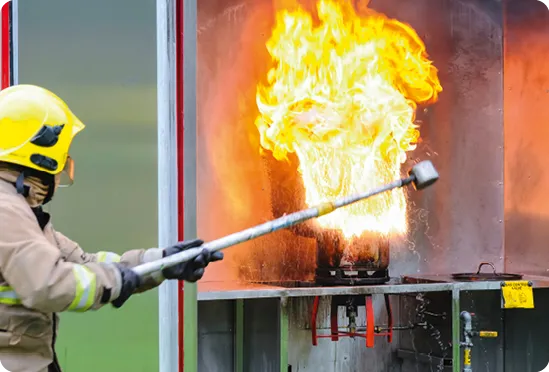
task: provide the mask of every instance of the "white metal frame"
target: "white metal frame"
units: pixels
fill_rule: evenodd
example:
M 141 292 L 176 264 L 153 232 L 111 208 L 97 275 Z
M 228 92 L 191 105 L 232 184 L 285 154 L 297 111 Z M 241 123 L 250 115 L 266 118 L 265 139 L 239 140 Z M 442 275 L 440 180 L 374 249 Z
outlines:
M 177 152 L 176 87 L 176 11 L 175 0 L 157 0 L 157 113 L 158 121 L 157 125 L 158 135 L 158 223 L 159 247 L 165 247 L 177 241 L 178 235 L 178 211 Z M 166 281 L 159 288 L 159 372 L 179 372 L 179 349 L 178 298 L 178 283 L 174 281 Z

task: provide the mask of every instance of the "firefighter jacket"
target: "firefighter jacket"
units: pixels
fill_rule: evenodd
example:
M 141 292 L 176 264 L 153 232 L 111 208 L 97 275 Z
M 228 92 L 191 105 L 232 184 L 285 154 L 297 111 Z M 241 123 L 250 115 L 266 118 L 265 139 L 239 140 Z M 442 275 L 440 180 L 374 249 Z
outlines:
M 117 298 L 120 290 L 121 280 L 119 271 L 114 267 L 113 262 L 119 262 L 130 267 L 161 258 L 162 250 L 157 248 L 130 250 L 120 256 L 111 252 L 85 253 L 78 244 L 53 229 L 49 214 L 42 212 L 40 205 L 48 191 L 38 179 L 26 178 L 28 195 L 18 194 L 14 185 L 19 173 L 0 168 L 0 360 L 5 368 L 12 372 L 37 372 L 60 371 L 55 354 L 55 342 L 59 319 L 56 313 L 65 311 L 82 312 L 98 309 Z M 160 276 L 146 278 L 139 292 L 155 287 L 164 279 Z

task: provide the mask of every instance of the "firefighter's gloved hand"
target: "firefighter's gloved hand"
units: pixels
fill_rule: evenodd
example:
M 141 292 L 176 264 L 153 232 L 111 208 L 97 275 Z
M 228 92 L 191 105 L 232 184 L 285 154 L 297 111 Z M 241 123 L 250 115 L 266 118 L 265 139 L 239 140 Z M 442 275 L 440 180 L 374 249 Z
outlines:
M 141 280 L 140 276 L 131 269 L 130 269 L 119 263 L 115 264 L 119 271 L 121 275 L 121 286 L 120 293 L 117 299 L 111 302 L 115 308 L 120 308 L 130 297 L 141 284 Z
M 211 262 L 222 260 L 224 256 L 223 253 L 219 251 L 211 253 L 205 248 L 201 254 L 190 261 L 167 268 L 162 271 L 163 276 L 167 279 L 171 279 L 184 280 L 190 282 L 195 282 L 201 279 L 207 266 Z M 180 242 L 171 247 L 164 249 L 163 256 L 166 257 L 193 248 L 200 247 L 204 242 L 199 239 Z

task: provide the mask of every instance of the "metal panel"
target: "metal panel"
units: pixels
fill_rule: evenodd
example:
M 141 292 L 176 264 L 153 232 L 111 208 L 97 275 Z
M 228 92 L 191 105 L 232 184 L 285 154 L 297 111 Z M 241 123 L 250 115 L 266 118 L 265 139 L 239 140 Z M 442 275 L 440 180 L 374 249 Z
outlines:
M 549 258 L 549 251 L 547 250 L 549 214 L 549 199 L 546 190 L 549 186 L 549 175 L 546 171 L 545 159 L 547 150 L 546 145 L 549 134 L 549 106 L 547 102 L 549 82 L 549 60 L 545 57 L 549 52 L 549 13 L 542 3 L 534 0 L 507 1 L 505 36 L 505 73 L 504 77 L 505 91 L 505 217 L 506 221 L 505 242 L 506 271 L 545 275 L 549 272 L 546 263 Z
M 254 299 L 245 302 L 244 315 L 245 322 L 244 333 L 244 371 L 249 372 L 261 371 L 264 372 L 280 372 L 279 343 L 279 303 L 278 299 Z
M 423 141 L 404 168 L 419 158 L 432 158 L 442 177 L 435 187 L 419 194 L 410 192 L 410 233 L 407 242 L 393 242 L 391 254 L 391 275 L 426 273 L 446 273 L 474 270 L 480 261 L 493 261 L 500 270 L 503 266 L 503 219 L 502 16 L 501 4 L 497 1 L 456 0 L 371 0 L 370 5 L 392 17 L 410 23 L 426 43 L 428 53 L 438 68 L 444 90 L 436 104 L 417 114 Z M 271 189 L 282 185 L 271 185 L 264 161 L 259 154 L 253 122 L 255 118 L 255 83 L 264 77 L 268 66 L 265 44 L 273 23 L 273 3 L 269 1 L 225 1 L 209 0 L 198 3 L 198 70 L 197 157 L 185 161 L 197 161 L 198 236 L 208 241 L 273 218 Z M 199 298 L 205 300 L 265 297 L 284 297 L 391 291 L 385 286 L 375 289 L 324 288 L 258 287 L 238 281 L 252 278 L 272 282 L 310 279 L 314 267 L 315 241 L 284 231 L 231 248 L 227 253 L 225 261 L 208 270 L 200 286 Z M 309 332 L 301 325 L 310 314 L 302 305 L 290 312 L 289 364 L 294 368 L 318 369 L 331 363 L 329 368 L 352 369 L 368 359 L 381 369 L 389 367 L 391 348 L 380 347 L 375 357 L 367 350 L 358 349 L 360 343 L 343 340 L 337 343 L 323 342 L 322 346 L 312 349 Z M 246 370 L 278 370 L 280 366 L 273 366 L 280 355 L 265 355 L 266 344 L 277 345 L 262 336 L 262 328 L 274 327 L 274 301 L 271 308 L 264 307 L 261 319 L 246 316 Z M 439 290 L 458 290 L 453 284 L 433 284 Z M 394 286 L 394 291 L 419 291 L 419 287 Z M 247 303 L 263 304 L 270 300 L 255 300 Z
M 421 193 L 410 193 L 410 235 L 405 242 L 393 242 L 390 271 L 393 276 L 413 273 L 471 271 L 481 261 L 492 261 L 499 270 L 503 267 L 503 161 L 501 4 L 497 2 L 434 0 L 407 2 L 399 0 L 379 1 L 373 0 L 370 6 L 390 16 L 411 24 L 425 41 L 428 52 L 438 69 L 444 90 L 436 104 L 418 113 L 423 141 L 403 169 L 419 158 L 432 158 L 442 177 L 436 186 Z M 270 2 L 218 2 L 211 0 L 200 3 L 198 27 L 198 148 L 199 190 L 198 232 L 205 239 L 213 239 L 272 218 L 271 187 L 265 165 L 259 154 L 254 128 L 255 83 L 261 79 L 267 67 L 264 44 L 272 25 L 273 10 Z M 315 241 L 283 231 L 231 248 L 226 260 L 206 274 L 205 281 L 258 278 L 267 281 L 309 279 L 314 268 Z
M 463 339 L 463 322 L 459 321 L 459 315 L 461 311 L 467 311 L 473 314 L 473 331 L 496 331 L 499 335 L 495 338 L 482 338 L 475 336 L 472 340 L 473 345 L 471 357 L 473 371 L 504 371 L 504 345 L 506 338 L 501 307 L 500 290 L 484 291 L 442 293 L 420 294 L 414 297 L 402 296 L 401 318 L 399 322 L 404 325 L 410 322 L 424 321 L 428 324 L 426 328 L 419 327 L 413 330 L 401 332 L 401 341 L 399 347 L 407 353 L 401 353 L 402 365 L 402 372 L 445 371 L 462 371 L 463 357 L 463 349 L 459 346 Z M 453 318 L 458 321 L 453 323 Z
M 501 309 L 501 291 L 497 290 L 495 291 L 473 292 L 461 292 L 461 310 L 473 313 L 473 331 L 493 331 L 498 332 L 497 338 L 482 338 L 477 336 L 472 338 L 473 346 L 471 356 L 473 371 L 503 371 L 505 363 L 504 358 L 504 345 L 509 336 L 506 333 L 504 325 L 504 310 Z M 536 297 L 540 293 L 545 290 L 536 290 Z M 460 326 L 460 334 L 462 330 Z
M 76 163 L 76 181 L 71 188 L 58 190 L 53 203 L 49 208 L 56 228 L 76 241 L 89 253 L 107 249 L 120 253 L 128 249 L 158 246 L 157 195 L 157 126 L 156 27 L 155 2 L 141 2 L 138 7 L 133 0 L 110 1 L 106 0 L 77 2 L 69 0 L 19 1 L 19 82 L 37 84 L 48 88 L 63 98 L 88 127 L 78 135 L 70 151 Z M 67 370 L 87 372 L 120 370 L 143 371 L 158 371 L 158 290 L 131 298 L 120 311 L 108 306 L 97 312 L 85 314 L 62 313 L 57 348 L 61 364 Z
M 547 319 L 549 312 L 549 290 L 537 290 L 535 293 L 535 309 L 514 309 L 505 311 L 505 372 L 526 371 L 541 371 L 545 369 L 549 363 L 549 349 L 547 341 L 547 336 L 549 333 L 549 323 Z
M 378 372 L 387 372 L 392 371 L 393 361 L 392 351 L 396 348 L 398 338 L 394 339 L 392 344 L 388 344 L 385 337 L 375 337 L 375 348 L 367 349 L 364 337 L 353 339 L 346 337 L 335 342 L 328 338 L 320 338 L 316 347 L 312 345 L 310 320 L 312 311 L 313 298 L 289 298 L 290 332 L 289 363 L 293 371 L 308 372 L 322 371 L 327 372 L 352 372 L 366 369 Z M 317 327 L 319 334 L 330 334 L 330 297 L 322 297 L 319 308 Z M 377 325 L 387 325 L 387 317 L 383 300 L 383 296 L 373 296 Z M 338 312 L 338 325 L 343 330 L 348 326 L 348 320 L 344 308 L 340 308 Z M 358 328 L 364 328 L 366 324 L 364 307 L 359 307 L 356 322 Z
M 411 23 L 425 40 L 427 50 L 438 68 L 443 90 L 437 103 L 417 116 L 421 121 L 420 130 L 424 139 L 412 158 L 416 159 L 431 157 L 441 176 L 437 185 L 421 194 L 410 193 L 411 203 L 410 217 L 411 221 L 410 243 L 392 250 L 391 273 L 395 274 L 406 273 L 448 273 L 473 270 L 480 261 L 492 261 L 501 270 L 503 259 L 503 157 L 502 88 L 501 5 L 497 1 L 457 0 L 400 2 L 396 0 L 387 2 L 373 0 L 373 4 L 383 3 L 383 9 L 393 6 L 388 13 Z
M 199 323 L 198 344 L 198 367 L 197 371 L 220 372 L 229 372 L 233 371 L 234 359 L 234 324 L 235 314 L 233 301 L 216 301 L 209 303 L 200 303 L 198 306 L 198 319 Z
M 547 249 L 549 216 L 549 201 L 546 190 L 549 185 L 549 176 L 545 170 L 546 144 L 549 133 L 547 123 L 549 119 L 548 91 L 549 83 L 549 61 L 546 57 L 549 52 L 549 12 L 541 2 L 534 0 L 506 0 L 504 81 L 505 87 L 504 106 L 505 142 L 505 242 L 506 271 L 547 275 L 549 254 Z M 505 371 L 539 371 L 545 368 L 549 361 L 549 350 L 547 346 L 549 301 L 549 293 L 545 290 L 537 290 L 535 294 L 535 310 L 506 310 L 505 315 Z
M 402 359 L 402 370 L 422 372 L 441 370 L 443 359 L 453 359 L 451 343 L 452 336 L 452 312 L 453 292 L 445 293 L 420 293 L 413 295 L 405 295 L 400 298 L 400 312 L 401 316 L 396 322 L 403 325 L 421 323 L 427 323 L 426 327 L 420 326 L 411 330 L 398 331 L 400 341 L 398 347 L 409 352 L 420 353 Z M 457 315 L 459 320 L 459 305 Z M 457 338 L 460 335 L 458 330 Z

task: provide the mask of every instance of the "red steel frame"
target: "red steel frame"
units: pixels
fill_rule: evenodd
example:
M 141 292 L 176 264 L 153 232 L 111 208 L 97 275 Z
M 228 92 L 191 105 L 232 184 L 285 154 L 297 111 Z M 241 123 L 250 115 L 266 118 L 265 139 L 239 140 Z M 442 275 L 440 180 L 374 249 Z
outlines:
M 176 12 L 175 20 L 176 24 L 176 54 L 175 58 L 176 64 L 176 113 L 177 135 L 177 156 L 178 188 L 178 241 L 184 241 L 184 89 L 183 56 L 184 50 L 183 46 L 184 42 L 183 21 L 183 10 L 184 0 L 176 0 L 175 12 Z M 184 281 L 178 282 L 178 318 L 179 328 L 178 332 L 179 350 L 179 371 L 184 372 Z
M 320 298 L 319 296 L 314 297 L 311 321 L 311 333 L 313 346 L 318 346 L 318 338 L 330 338 L 334 342 L 338 341 L 340 337 L 361 337 L 366 339 L 366 348 L 373 348 L 375 343 L 374 338 L 377 336 L 386 336 L 389 343 L 392 343 L 393 333 L 393 318 L 389 295 L 384 295 L 388 321 L 387 332 L 382 332 L 378 331 L 375 325 L 375 318 L 372 295 L 365 295 L 366 327 L 366 333 L 350 332 L 343 332 L 339 331 L 338 318 L 338 307 L 343 306 L 332 297 L 330 317 L 330 335 L 317 335 L 317 317 Z
M 10 44 L 11 37 L 10 22 L 10 15 L 12 3 L 9 1 L 2 7 L 1 12 L 1 57 L 1 90 L 11 85 L 11 78 L 10 74 L 11 72 L 10 59 L 11 61 L 10 55 L 11 51 Z

